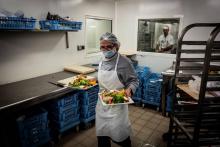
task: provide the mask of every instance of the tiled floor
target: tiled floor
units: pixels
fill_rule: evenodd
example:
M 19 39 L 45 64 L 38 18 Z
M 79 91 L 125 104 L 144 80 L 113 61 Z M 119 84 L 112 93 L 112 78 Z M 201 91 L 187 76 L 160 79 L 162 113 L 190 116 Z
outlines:
M 131 136 L 132 146 L 133 147 L 147 147 L 147 143 L 155 146 L 156 147 L 165 147 L 166 143 L 162 141 L 162 135 L 163 133 L 168 131 L 169 122 L 169 118 L 167 117 L 163 117 L 160 112 L 158 112 L 155 110 L 146 108 L 138 107 L 140 106 L 129 105 L 129 117 L 132 124 L 133 135 Z M 78 132 L 74 132 L 69 134 L 62 137 L 60 141 L 56 146 L 59 147 L 97 147 L 97 141 L 95 133 L 95 127 L 94 124 L 91 128 L 87 129 L 81 130 Z M 112 147 L 119 147 L 119 146 L 113 143 L 112 142 Z

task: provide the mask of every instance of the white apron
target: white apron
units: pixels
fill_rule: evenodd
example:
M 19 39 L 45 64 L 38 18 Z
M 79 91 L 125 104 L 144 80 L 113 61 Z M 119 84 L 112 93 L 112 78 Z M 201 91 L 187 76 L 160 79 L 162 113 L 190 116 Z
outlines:
M 97 103 L 96 110 L 96 135 L 99 136 L 108 136 L 113 140 L 117 142 L 120 142 L 125 140 L 131 133 L 131 127 L 130 122 L 128 118 L 128 105 L 107 106 L 103 106 L 99 98 Z M 117 68 L 119 57 L 121 55 L 118 54 L 116 63 L 115 68 L 115 69 L 111 71 L 101 70 L 101 66 L 102 62 L 99 64 L 98 77 L 99 84 L 100 88 L 100 90 L 105 90 L 103 89 L 109 90 L 120 89 L 124 88 L 124 86 L 120 81 L 117 74 Z

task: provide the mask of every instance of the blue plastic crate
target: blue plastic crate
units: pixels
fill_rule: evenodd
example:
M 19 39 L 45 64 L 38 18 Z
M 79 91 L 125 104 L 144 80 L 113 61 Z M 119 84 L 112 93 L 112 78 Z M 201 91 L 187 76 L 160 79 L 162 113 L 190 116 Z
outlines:
M 145 95 L 160 95 L 161 93 L 161 89 L 147 89 L 143 91 L 143 98 L 144 96 Z
M 133 101 L 136 102 L 141 102 L 142 98 L 142 95 L 141 97 L 139 96 L 134 95 L 132 98 Z
M 142 99 L 142 103 L 146 104 L 150 104 L 156 106 L 160 106 L 160 103 L 153 100 L 146 100 Z
M 150 68 L 145 66 L 137 66 L 136 71 L 137 75 L 142 78 L 142 79 L 150 74 L 151 74 Z
M 62 106 L 60 107 L 55 107 L 54 105 L 50 105 L 49 107 L 49 111 L 55 113 L 60 114 L 64 113 L 68 111 L 73 111 L 77 109 L 79 109 L 79 101 L 74 102 L 76 103 L 63 107 Z
M 42 20 L 40 21 L 39 21 L 41 28 L 41 29 L 48 30 L 68 30 L 72 31 L 70 30 L 74 31 L 81 30 L 82 22 L 71 21 L 57 20 Z
M 47 129 L 45 130 L 38 135 L 33 138 L 31 138 L 21 139 L 21 143 L 22 147 L 37 147 L 41 145 L 45 144 L 51 140 L 50 133 L 51 132 Z
M 79 110 L 77 106 L 76 108 L 70 109 L 67 111 L 62 112 L 64 113 L 56 113 L 52 112 L 50 113 L 51 117 L 51 119 L 54 119 L 58 121 L 64 121 L 70 118 L 74 118 L 75 117 L 79 114 Z
M 141 98 L 142 96 L 142 92 L 143 94 L 142 89 L 143 88 L 139 87 L 136 89 L 135 95 L 134 93 L 134 97 L 138 97 Z
M 84 105 L 88 105 L 92 103 L 97 102 L 98 98 L 98 94 L 96 94 L 92 96 L 88 97 L 86 94 L 82 96 L 80 100 L 81 104 Z
M 78 100 L 78 93 L 73 93 L 75 94 L 69 94 L 64 96 L 57 100 L 55 100 L 49 105 L 52 105 L 54 107 L 65 107 L 71 105 L 76 104 Z
M 92 121 L 93 120 L 95 120 L 95 115 L 92 116 L 87 118 L 80 118 L 80 122 L 84 123 L 88 123 Z
M 145 79 L 143 83 L 144 83 L 143 86 L 145 89 L 149 87 L 153 87 L 153 88 L 158 86 L 161 87 L 162 79 L 158 78 L 152 78 L 154 79 L 148 78 L 150 79 Z
M 160 95 L 157 96 L 153 95 L 147 95 L 145 96 L 144 96 L 143 100 L 154 101 L 156 102 L 160 102 Z
M 161 91 L 151 91 L 147 90 L 143 92 L 143 98 L 147 96 L 160 96 L 161 95 Z
M 148 79 L 148 78 L 151 74 L 150 68 L 148 67 L 141 66 L 137 66 L 136 70 L 137 76 L 139 80 L 139 87 L 142 87 L 144 84 L 144 80 L 147 79 Z
M 79 119 L 80 115 L 79 113 L 76 117 L 70 118 L 63 121 L 60 121 L 52 120 L 52 123 L 54 123 L 56 127 L 56 129 L 60 130 L 64 130 L 62 129 L 65 128 L 72 126 L 73 128 L 74 125 L 72 124 L 77 124 L 77 126 L 80 122 Z
M 81 108 L 81 112 L 86 113 L 89 111 L 91 111 L 95 110 L 95 109 L 97 102 L 94 102 L 88 105 L 82 105 Z
M 93 111 L 82 112 L 80 115 L 80 118 L 84 118 L 85 119 L 95 116 L 96 113 L 94 109 Z
M 147 103 L 150 102 L 148 103 L 153 103 L 151 102 L 156 103 L 156 105 L 160 105 L 161 96 L 160 93 L 148 93 L 143 96 L 143 100 Z
M 161 85 L 154 84 L 156 85 L 152 86 L 154 85 L 147 85 L 145 90 L 143 92 L 143 101 L 141 102 L 146 103 L 158 106 L 160 105 L 161 95 Z
M 62 133 L 80 124 L 80 120 L 78 119 L 77 121 L 70 123 L 67 125 L 66 125 L 63 127 L 62 128 L 58 129 L 59 133 Z
M 48 118 L 47 119 L 48 113 L 45 109 L 39 108 L 41 109 L 35 109 L 31 111 L 30 111 L 25 114 L 21 116 L 16 119 L 17 125 L 19 130 L 29 129 L 37 127 L 44 128 L 48 127 L 47 126 Z
M 160 98 L 161 92 L 162 91 L 144 91 L 144 93 L 143 98 L 146 99 L 147 97 L 151 97 Z
M 19 129 L 19 135 L 21 139 L 32 138 L 33 138 L 40 135 L 43 132 L 47 129 L 48 129 L 48 122 L 46 123 L 44 123 L 38 126 L 34 126 L 31 128 L 25 128 L 22 130 Z
M 82 26 L 82 22 L 76 22 L 76 29 L 81 30 Z
M 0 17 L 0 29 L 14 29 L 12 30 L 16 29 L 14 30 L 18 29 L 27 30 L 31 30 L 35 29 L 35 27 L 36 19 L 32 18 L 27 18 L 11 17 Z
M 49 136 L 48 121 L 48 117 L 47 119 L 48 112 L 45 110 L 41 108 L 39 109 L 35 109 L 31 111 L 29 111 L 25 114 L 16 119 L 17 124 L 18 128 L 18 132 L 19 134 L 20 140 L 24 140 L 26 141 L 21 144 L 24 146 L 29 145 L 29 141 L 31 141 L 31 142 L 37 138 L 41 137 L 41 136 L 46 134 L 48 137 L 47 142 L 50 137 Z M 41 143 L 43 142 L 39 141 L 35 143 L 37 144 L 36 147 L 39 144 L 43 144 Z M 44 132 L 47 130 L 48 130 L 48 132 Z M 33 142 L 33 146 L 35 145 Z
M 85 90 L 80 91 L 83 93 L 84 92 L 88 94 L 88 96 L 93 95 L 95 93 L 99 92 L 99 86 L 98 85 L 91 87 Z

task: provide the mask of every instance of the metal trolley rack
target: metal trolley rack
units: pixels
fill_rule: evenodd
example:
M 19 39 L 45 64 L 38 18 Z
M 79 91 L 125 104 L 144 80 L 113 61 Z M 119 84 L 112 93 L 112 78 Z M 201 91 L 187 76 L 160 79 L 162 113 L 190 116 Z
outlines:
M 188 26 L 184 28 L 178 40 L 178 46 L 176 60 L 176 64 L 175 73 L 173 102 L 172 107 L 173 109 L 171 113 L 170 118 L 169 134 L 168 146 L 183 146 L 181 147 L 191 146 L 196 147 L 201 146 L 205 146 L 220 145 L 220 86 L 220 41 L 216 41 L 220 38 L 218 35 L 220 31 L 220 23 L 196 23 Z M 185 40 L 184 37 L 190 34 L 192 38 L 196 34 L 191 34 L 191 31 L 196 31 L 196 33 L 201 33 L 200 29 L 204 29 L 207 33 L 207 29 L 211 30 L 207 37 L 206 41 L 194 41 Z M 189 88 L 187 83 L 192 77 L 192 75 L 197 75 L 201 78 L 200 91 L 197 93 L 193 91 Z M 193 39 L 198 40 L 197 37 Z

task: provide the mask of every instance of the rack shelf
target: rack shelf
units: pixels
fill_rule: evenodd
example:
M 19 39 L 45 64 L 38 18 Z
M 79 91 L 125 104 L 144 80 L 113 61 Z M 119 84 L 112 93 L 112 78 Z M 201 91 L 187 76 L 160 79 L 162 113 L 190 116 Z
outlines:
M 198 101 L 199 99 L 199 93 L 197 93 L 190 88 L 189 88 L 188 84 L 178 84 L 177 87 L 192 97 L 193 99 Z M 206 94 L 207 97 L 215 97 L 213 95 L 208 92 Z
M 178 44 L 176 60 L 176 65 L 174 78 L 174 91 L 173 110 L 171 113 L 170 118 L 169 135 L 170 133 L 168 144 L 169 147 L 176 146 L 185 146 L 196 147 L 203 146 L 220 145 L 220 96 L 220 88 L 218 84 L 220 83 L 220 59 L 219 55 L 220 51 L 220 44 L 216 37 L 220 31 L 220 23 L 196 23 L 188 26 L 184 28 L 178 40 Z M 208 28 L 212 29 L 210 34 L 205 41 L 194 41 L 188 40 L 186 41 L 183 39 L 188 32 L 192 30 L 196 30 L 198 28 Z M 201 81 L 200 85 L 199 94 L 189 88 L 188 84 L 186 84 L 191 78 L 192 80 L 192 75 L 197 75 L 201 77 Z M 195 103 L 186 103 L 189 98 L 194 99 Z

